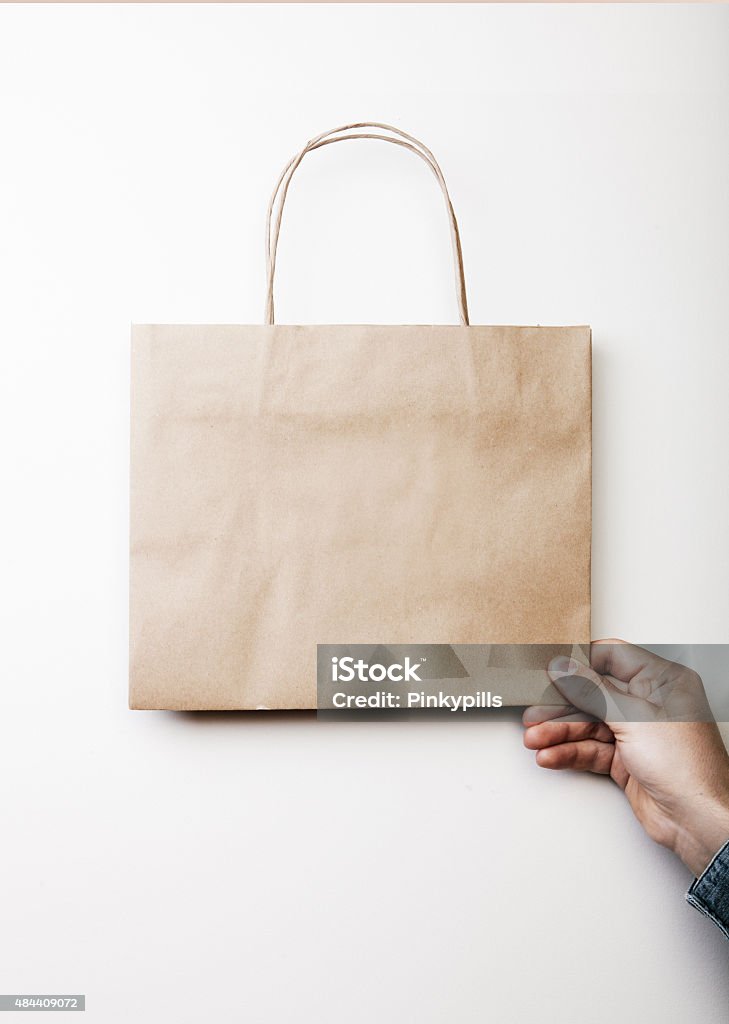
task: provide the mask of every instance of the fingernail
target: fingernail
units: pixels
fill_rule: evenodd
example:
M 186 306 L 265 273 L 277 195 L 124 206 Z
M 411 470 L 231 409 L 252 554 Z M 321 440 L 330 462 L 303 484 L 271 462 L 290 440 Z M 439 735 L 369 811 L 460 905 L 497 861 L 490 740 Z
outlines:
M 564 656 L 558 656 L 551 660 L 548 667 L 548 674 L 554 679 L 575 675 L 579 670 L 579 665 L 574 659 Z

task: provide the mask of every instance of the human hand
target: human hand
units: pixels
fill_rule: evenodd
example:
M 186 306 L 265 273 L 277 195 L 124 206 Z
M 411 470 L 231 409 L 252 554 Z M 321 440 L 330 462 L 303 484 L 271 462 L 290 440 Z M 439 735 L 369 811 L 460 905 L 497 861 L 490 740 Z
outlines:
M 524 714 L 524 746 L 535 751 L 538 766 L 551 769 L 570 769 L 608 775 L 622 788 L 638 820 L 652 839 L 675 852 L 697 878 L 729 838 L 729 756 L 710 711 L 700 676 L 691 670 L 632 645 L 608 639 L 591 644 L 590 668 L 568 658 L 555 658 L 547 670 L 555 686 L 571 705 L 567 707 L 529 707 Z

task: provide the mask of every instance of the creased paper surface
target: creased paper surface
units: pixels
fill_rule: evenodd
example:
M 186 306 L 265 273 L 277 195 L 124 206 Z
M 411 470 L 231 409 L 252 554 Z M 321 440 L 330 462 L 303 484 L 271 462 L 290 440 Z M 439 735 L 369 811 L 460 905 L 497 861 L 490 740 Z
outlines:
M 166 326 L 135 326 L 132 349 L 130 705 L 135 708 L 200 709 L 311 708 L 316 706 L 316 644 L 422 644 L 587 643 L 590 638 L 591 431 L 590 328 L 584 327 L 327 326 Z M 513 703 L 532 699 L 521 681 Z

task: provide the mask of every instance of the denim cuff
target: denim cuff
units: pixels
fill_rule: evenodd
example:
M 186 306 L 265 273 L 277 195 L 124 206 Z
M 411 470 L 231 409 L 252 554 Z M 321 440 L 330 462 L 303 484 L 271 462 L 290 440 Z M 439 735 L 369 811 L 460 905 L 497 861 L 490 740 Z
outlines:
M 729 841 L 718 852 L 700 877 L 694 881 L 686 895 L 687 901 L 716 924 L 725 937 L 729 938 Z

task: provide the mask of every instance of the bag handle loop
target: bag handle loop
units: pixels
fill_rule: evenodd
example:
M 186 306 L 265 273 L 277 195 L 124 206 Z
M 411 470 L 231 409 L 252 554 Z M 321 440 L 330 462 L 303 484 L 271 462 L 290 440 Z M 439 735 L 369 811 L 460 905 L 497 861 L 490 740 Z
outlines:
M 264 322 L 271 326 L 274 322 L 274 280 L 278 244 L 285 201 L 293 175 L 307 153 L 336 142 L 360 139 L 375 139 L 397 145 L 407 149 L 419 156 L 428 165 L 438 181 L 444 197 L 450 228 L 454 261 L 457 299 L 461 324 L 468 326 L 469 320 L 460 235 L 456 218 L 443 174 L 432 152 L 421 142 L 414 137 L 390 125 L 374 122 L 361 122 L 342 126 L 323 133 L 310 140 L 299 153 L 290 160 L 282 171 L 268 205 L 266 220 L 266 262 L 267 292 L 265 318 Z M 356 131 L 359 129 L 379 129 L 376 133 Z M 384 130 L 391 135 L 381 134 Z

